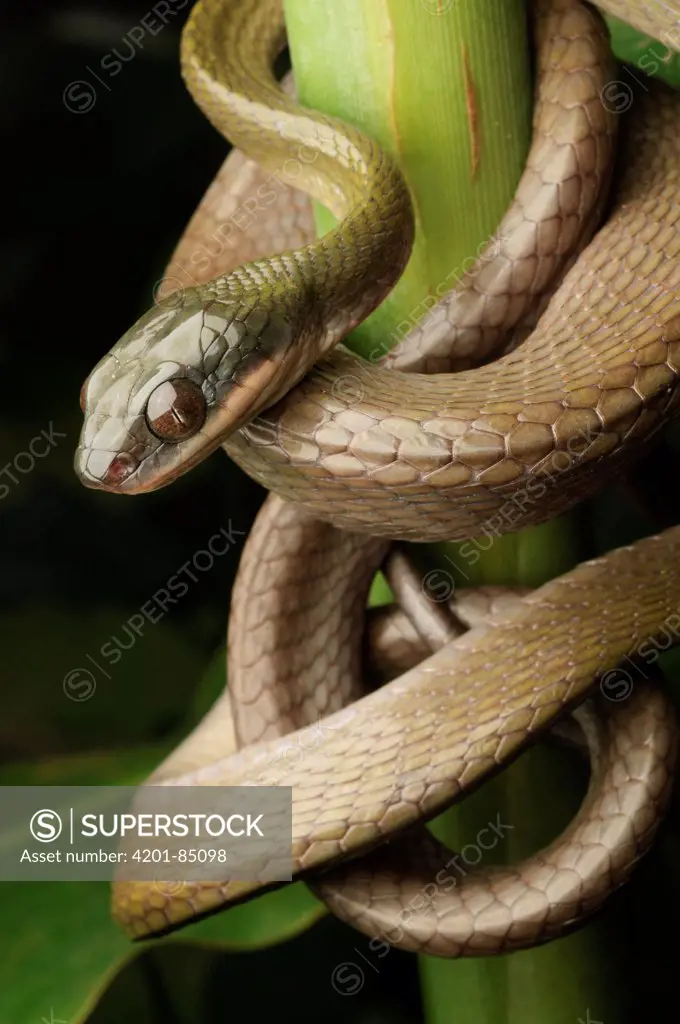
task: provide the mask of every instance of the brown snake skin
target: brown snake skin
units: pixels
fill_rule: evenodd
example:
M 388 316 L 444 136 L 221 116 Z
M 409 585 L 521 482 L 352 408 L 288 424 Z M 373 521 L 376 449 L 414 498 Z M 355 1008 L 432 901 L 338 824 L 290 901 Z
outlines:
M 680 551 L 680 529 L 676 529 L 583 565 L 531 594 L 489 626 L 473 629 L 395 681 L 326 719 L 321 740 L 312 726 L 299 730 L 293 740 L 310 754 L 288 763 L 288 739 L 274 739 L 225 757 L 225 705 L 220 703 L 200 728 L 151 778 L 152 783 L 205 785 L 250 783 L 292 785 L 294 796 L 294 847 L 296 871 L 303 871 L 362 849 L 444 808 L 521 750 L 563 710 L 576 705 L 591 690 L 593 678 L 614 667 L 621 658 L 678 621 L 680 579 L 672 564 Z M 533 888 L 531 905 L 521 900 L 489 920 L 485 913 L 491 902 L 484 875 L 471 906 L 480 922 L 461 919 L 441 890 L 427 919 L 419 914 L 413 934 L 401 920 L 402 937 L 390 933 L 388 939 L 413 949 L 427 931 L 427 949 L 445 955 L 499 951 L 544 940 L 595 907 L 626 875 L 650 841 L 666 798 L 677 751 L 674 717 L 665 697 L 641 689 L 638 701 L 608 707 L 624 717 L 611 725 L 616 764 L 612 771 L 626 791 L 621 795 L 610 782 L 593 790 L 581 816 L 560 843 L 526 865 L 500 873 L 497 893 L 518 897 L 524 868 Z M 271 498 L 268 513 L 256 522 L 238 585 L 248 590 L 271 574 L 271 558 L 281 579 L 290 578 L 294 604 L 270 620 L 272 588 L 246 607 L 234 593 L 230 633 L 262 648 L 258 632 L 233 626 L 238 610 L 252 622 L 260 615 L 270 655 L 263 658 L 265 697 L 267 664 L 288 666 L 290 654 L 310 635 L 309 608 L 324 607 L 329 627 L 347 629 L 344 612 L 357 580 L 348 578 L 348 558 L 370 577 L 362 547 L 368 540 L 313 521 L 302 522 L 298 511 Z M 115 888 L 115 916 L 133 936 L 160 931 L 258 890 L 257 882 L 188 883 L 170 898 L 147 883 L 119 883 Z M 394 873 L 375 866 L 369 887 L 379 906 L 362 907 L 359 922 L 374 938 L 384 934 L 389 907 L 396 908 Z M 355 909 L 366 886 L 366 867 L 351 865 L 349 878 L 326 876 L 321 892 L 339 913 Z M 493 664 L 500 676 L 493 694 L 484 685 L 485 675 Z M 404 892 L 423 885 L 423 877 L 405 873 Z M 316 706 L 298 712 L 316 720 L 320 712 L 318 693 Z M 603 741 L 602 771 L 613 752 Z M 356 631 L 350 635 L 355 651 L 361 640 Z M 322 672 L 336 651 L 315 667 Z M 285 730 L 290 719 L 284 708 L 280 716 Z M 470 946 L 461 937 L 470 925 Z M 300 567 L 303 548 L 309 570 Z M 276 721 L 269 723 L 270 735 L 279 729 Z M 433 884 L 433 876 L 425 872 L 425 885 Z M 294 585 L 304 575 L 304 591 Z M 449 858 L 439 859 L 438 873 Z
M 519 349 L 489 365 L 451 375 L 399 377 L 338 350 L 261 419 L 227 441 L 224 448 L 252 477 L 319 517 L 352 529 L 408 540 L 463 539 L 480 535 L 493 524 L 505 530 L 551 518 L 593 491 L 642 448 L 675 411 L 680 325 L 680 210 L 675 200 L 680 150 L 680 109 L 675 95 L 656 90 L 635 103 L 621 160 L 626 172 L 611 217 L 567 275 L 531 337 Z
M 402 567 L 393 576 L 408 614 L 374 613 L 368 632 L 374 668 L 403 676 L 363 699 L 361 630 L 367 587 L 388 546 L 373 535 L 414 539 L 465 538 L 548 519 L 591 491 L 645 446 L 674 410 L 680 316 L 680 247 L 676 235 L 680 116 L 677 100 L 662 89 L 637 102 L 622 161 L 625 172 L 609 221 L 569 270 L 592 236 L 606 199 L 616 122 L 598 97 L 613 72 L 597 17 L 575 0 L 538 4 L 539 77 L 533 146 L 516 197 L 478 269 L 378 368 L 338 350 L 252 425 L 227 440 L 224 448 L 255 477 L 310 510 L 316 519 L 274 497 L 268 501 L 248 542 L 233 599 L 229 638 L 230 693 L 149 781 L 167 784 L 291 784 L 294 794 L 293 845 L 297 872 L 335 864 L 410 826 L 409 834 L 357 862 L 334 867 L 313 887 L 337 914 L 379 940 L 444 956 L 484 955 L 547 941 L 593 911 L 626 876 L 650 843 L 666 801 L 676 755 L 675 721 L 667 700 L 656 686 L 637 690 L 627 702 L 579 710 L 593 765 L 591 788 L 577 819 L 550 848 L 516 868 L 475 870 L 461 883 L 440 878 L 451 857 L 419 825 L 518 754 L 529 741 L 587 695 L 595 677 L 664 629 L 678 606 L 680 583 L 670 570 L 680 539 L 678 529 L 580 567 L 530 596 L 505 598 L 505 607 L 458 639 L 455 621 L 424 605 Z M 273 184 L 238 153 L 228 160 L 185 235 L 158 295 L 170 307 L 176 288 L 199 284 L 280 248 L 309 245 L 309 206 L 277 179 L 276 196 L 255 232 L 207 259 L 206 235 L 244 195 Z M 144 884 L 118 883 L 114 891 L 114 914 L 133 936 L 162 931 L 256 891 L 257 883 L 191 884 L 170 897 Z M 112 376 L 109 366 L 89 378 L 80 472 L 87 482 L 120 490 L 145 490 L 177 476 L 177 463 L 162 477 L 158 458 L 151 476 L 113 480 L 94 465 L 101 434 L 112 429 L 106 395 Z M 394 369 L 455 370 L 485 359 L 563 277 L 567 274 L 527 344 L 490 366 L 440 378 L 398 378 Z M 324 738 L 298 768 L 280 767 L 286 732 L 302 729 L 331 714 Z M 264 401 L 239 407 L 237 425 L 278 396 L 271 384 Z M 370 305 L 357 294 L 351 319 L 360 319 Z M 333 341 L 347 330 L 348 319 L 332 324 Z M 288 382 L 298 380 L 303 363 L 296 355 Z M 665 4 L 637 5 L 657 19 Z M 322 519 L 372 535 L 344 533 Z M 450 641 L 417 668 L 414 662 Z M 403 909 L 424 898 L 417 914 Z M 228 757 L 236 743 L 248 749 Z

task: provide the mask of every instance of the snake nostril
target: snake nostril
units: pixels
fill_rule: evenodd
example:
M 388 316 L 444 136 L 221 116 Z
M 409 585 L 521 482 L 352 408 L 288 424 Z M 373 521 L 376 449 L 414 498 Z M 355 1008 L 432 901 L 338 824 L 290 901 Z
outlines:
M 135 471 L 138 466 L 138 462 L 133 456 L 128 453 L 123 452 L 112 459 L 102 479 L 102 484 L 106 487 L 114 487 L 118 486 L 122 483 Z

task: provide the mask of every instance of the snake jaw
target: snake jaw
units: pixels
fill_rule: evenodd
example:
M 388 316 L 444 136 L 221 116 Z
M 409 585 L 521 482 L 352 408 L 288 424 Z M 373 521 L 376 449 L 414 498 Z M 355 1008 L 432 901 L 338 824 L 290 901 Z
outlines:
M 95 368 L 83 386 L 81 402 L 85 418 L 75 459 L 75 471 L 85 486 L 117 493 L 139 493 L 159 489 L 205 458 L 264 406 L 276 400 L 280 366 L 292 348 L 293 330 L 286 318 L 245 301 L 223 302 L 188 292 L 171 295 L 172 308 L 156 307 L 146 313 Z M 171 381 L 179 392 L 202 394 L 203 417 L 189 432 L 166 436 L 153 426 L 154 416 L 149 414 L 149 400 Z

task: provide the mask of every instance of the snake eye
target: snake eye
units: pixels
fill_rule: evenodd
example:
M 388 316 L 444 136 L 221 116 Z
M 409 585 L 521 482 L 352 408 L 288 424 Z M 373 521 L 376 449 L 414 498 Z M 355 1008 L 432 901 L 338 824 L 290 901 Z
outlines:
M 202 427 L 206 417 L 206 402 L 199 385 L 186 378 L 167 380 L 155 388 L 149 397 L 146 407 L 146 420 L 151 432 L 160 439 L 167 442 L 176 443 L 191 437 Z
M 84 413 L 86 412 L 86 398 L 87 386 L 89 382 L 89 375 L 84 382 L 81 388 L 80 393 L 80 399 L 79 397 L 81 411 Z

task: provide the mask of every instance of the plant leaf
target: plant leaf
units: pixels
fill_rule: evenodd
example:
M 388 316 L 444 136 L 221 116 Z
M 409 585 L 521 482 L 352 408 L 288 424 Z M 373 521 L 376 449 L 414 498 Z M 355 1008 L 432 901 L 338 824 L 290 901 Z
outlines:
M 680 54 L 668 49 L 663 42 L 638 32 L 625 22 L 608 15 L 606 20 L 611 33 L 612 47 L 617 58 L 632 66 L 630 70 L 622 68 L 620 81 L 625 82 L 628 75 L 645 89 L 645 76 L 658 77 L 676 88 L 680 88 Z M 675 40 L 680 38 L 676 33 Z
M 74 1022 L 85 1020 L 115 976 L 146 949 L 188 942 L 225 950 L 252 950 L 274 945 L 304 931 L 327 912 L 302 883 L 290 885 L 192 925 L 164 939 L 133 945 L 111 920 L 109 883 L 85 882 L 0 883 L 0 1024 L 37 1024 L 41 1019 Z M 140 783 L 169 749 L 154 747 L 123 752 L 83 755 L 43 763 L 5 767 L 0 775 L 0 784 L 111 784 L 132 785 Z M 151 1009 L 139 1019 L 152 1020 Z M 152 998 L 147 991 L 139 1000 Z

